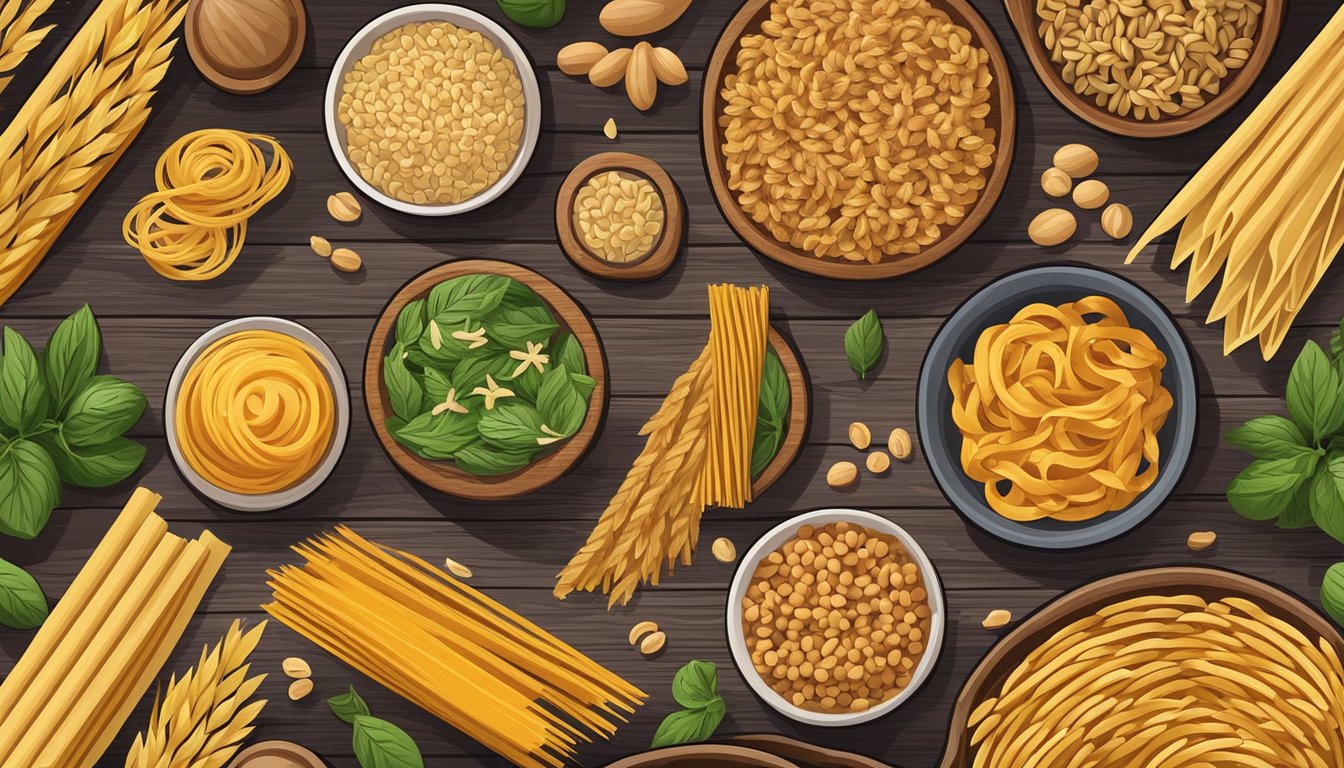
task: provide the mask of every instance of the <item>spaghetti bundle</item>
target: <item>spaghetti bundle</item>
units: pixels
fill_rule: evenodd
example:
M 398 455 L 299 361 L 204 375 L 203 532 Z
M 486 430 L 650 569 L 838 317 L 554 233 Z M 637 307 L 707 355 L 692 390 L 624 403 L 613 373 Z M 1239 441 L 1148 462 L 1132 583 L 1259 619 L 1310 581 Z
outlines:
M 262 607 L 272 616 L 379 683 L 465 733 L 517 765 L 532 768 L 561 766 L 574 756 L 579 739 L 589 741 L 589 733 L 609 738 L 621 720 L 645 699 L 645 694 L 543 629 L 434 566 L 414 556 L 367 541 L 343 525 L 294 548 L 308 563 L 268 571 L 275 601 Z
M 331 446 L 336 419 L 336 406 L 331 384 L 314 351 L 302 341 L 274 331 L 253 330 L 233 333 L 211 345 L 190 365 L 179 391 L 174 417 L 180 449 L 188 465 L 212 485 L 232 492 L 253 495 L 279 491 L 295 486 L 321 463 Z
M 207 532 L 191 542 L 169 533 L 165 521 L 153 512 L 161 497 L 141 487 L 134 494 L 0 688 L 0 768 L 33 768 L 37 766 L 91 768 L 103 754 L 169 656 L 231 548 Z
M 1066 521 L 1086 520 L 1127 506 L 1154 482 L 1159 470 L 1158 434 L 1172 406 L 1172 397 L 1160 380 L 1166 357 L 1144 332 L 1130 327 L 1122 310 L 1109 298 L 1094 296 L 1058 306 L 1032 304 L 1019 311 L 1010 322 L 985 329 L 977 341 L 971 364 L 956 359 L 947 373 L 953 397 L 952 417 L 963 437 L 960 458 L 968 477 L 983 484 L 987 504 L 1002 516 L 1019 522 L 1048 518 Z
M 244 245 L 248 220 L 284 190 L 292 174 L 292 162 L 282 146 L 273 137 L 224 129 L 204 129 L 182 136 L 159 159 L 155 172 L 157 191 L 146 196 L 127 214 L 122 227 L 126 242 L 139 250 L 153 270 L 166 278 L 183 281 L 205 281 L 219 276 L 232 266 Z
M 1189 262 L 1186 301 L 1194 301 L 1220 273 L 1223 278 L 1208 315 L 1209 322 L 1224 320 L 1224 354 L 1257 337 L 1263 358 L 1268 360 L 1277 352 L 1299 312 L 1344 244 L 1344 144 L 1338 140 L 1344 129 L 1344 62 L 1344 9 L 1340 9 L 1264 100 L 1168 204 L 1135 244 L 1127 262 L 1161 235 L 1180 226 L 1171 262 L 1172 270 Z

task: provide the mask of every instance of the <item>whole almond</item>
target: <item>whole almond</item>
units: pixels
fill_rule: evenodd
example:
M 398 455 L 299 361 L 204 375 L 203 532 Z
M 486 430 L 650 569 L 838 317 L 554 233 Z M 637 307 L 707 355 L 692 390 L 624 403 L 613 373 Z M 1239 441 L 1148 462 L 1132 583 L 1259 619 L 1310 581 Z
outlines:
M 732 563 L 736 558 L 736 550 L 735 546 L 731 540 L 725 537 L 719 537 L 713 543 L 711 547 L 711 551 L 716 560 L 723 563 Z
M 628 637 L 628 641 L 630 645 L 635 645 L 647 634 L 658 631 L 658 626 L 656 622 L 646 620 L 638 623 L 631 628 Z
M 1012 616 L 1011 612 L 1001 609 L 997 609 L 989 612 L 982 622 L 982 627 L 986 629 L 996 629 L 1005 626 L 1012 621 Z
M 556 61 L 557 65 L 564 74 L 572 76 L 578 76 L 587 75 L 596 64 L 609 53 L 608 49 L 600 43 L 589 41 L 585 42 L 576 42 L 566 46 L 558 52 Z
M 678 19 L 690 5 L 691 0 L 612 0 L 600 11 L 599 18 L 601 26 L 613 35 L 629 37 L 643 37 L 659 31 L 670 25 Z
M 1104 209 L 1101 215 L 1101 227 L 1106 234 L 1116 240 L 1122 240 L 1130 234 L 1133 224 L 1133 215 L 1131 211 L 1126 205 L 1119 203 L 1112 203 Z
M 1080 207 L 1086 209 L 1094 209 L 1099 208 L 1106 203 L 1109 198 L 1109 189 L 1104 182 L 1094 179 L 1089 179 L 1079 183 L 1073 190 L 1073 201 Z
M 310 245 L 312 250 L 317 256 L 325 258 L 330 257 L 332 253 L 332 247 L 329 241 L 322 237 L 314 235 L 310 237 Z
M 888 443 L 888 449 L 893 457 L 898 460 L 903 461 L 907 459 L 912 455 L 913 449 L 913 441 L 908 431 L 903 428 L 894 428 L 889 436 Z
M 1031 240 L 1038 245 L 1047 247 L 1059 245 L 1069 239 L 1076 230 L 1076 221 L 1072 213 L 1064 209 L 1058 208 L 1052 208 L 1041 212 L 1029 223 L 1028 234 Z
M 1058 168 L 1052 166 L 1042 173 L 1041 185 L 1044 192 L 1051 197 L 1064 197 L 1072 190 L 1073 181 L 1069 174 Z
M 664 648 L 667 640 L 665 633 L 661 631 L 655 631 L 645 637 L 640 643 L 639 648 L 641 653 L 647 656 L 655 655 Z
M 880 475 L 886 472 L 890 469 L 891 461 L 887 453 L 879 450 L 869 454 L 866 459 L 865 464 L 869 471 L 876 475 Z
M 1212 531 L 1197 531 L 1190 534 L 1187 539 L 1187 545 L 1190 550 L 1195 551 L 1201 551 L 1209 548 L 1216 542 L 1216 533 Z
M 337 248 L 332 253 L 330 258 L 332 266 L 338 270 L 349 273 L 358 272 L 362 267 L 362 260 L 358 253 L 348 248 Z
M 685 83 L 690 79 L 682 61 L 676 53 L 665 47 L 656 47 L 653 51 L 653 68 L 655 75 L 660 82 L 670 86 L 677 86 Z
M 288 657 L 282 661 L 282 670 L 286 676 L 295 679 L 311 678 L 311 666 L 304 660 L 297 657 Z
M 1053 156 L 1053 165 L 1075 179 L 1085 178 L 1095 172 L 1099 164 L 1099 157 L 1093 149 L 1084 144 L 1072 143 L 1060 147 Z
M 297 701 L 304 698 L 312 692 L 314 688 L 313 680 L 307 678 L 301 678 L 293 681 L 288 688 L 288 697 L 293 701 Z
M 653 70 L 653 48 L 649 43 L 641 41 L 634 48 L 628 65 L 625 82 L 628 97 L 633 105 L 642 111 L 646 111 L 652 107 L 656 99 L 658 82 Z
M 619 83 L 625 75 L 633 52 L 632 48 L 621 48 L 610 51 L 592 66 L 588 73 L 589 80 L 594 85 L 600 87 L 608 87 Z
M 827 472 L 826 479 L 829 486 L 836 489 L 845 488 L 851 485 L 857 480 L 858 471 L 854 462 L 842 461 L 834 464 Z
M 851 444 L 858 450 L 866 450 L 871 444 L 871 431 L 863 422 L 855 422 L 850 424 L 848 431 L 848 438 Z
M 344 223 L 352 223 L 359 220 L 362 214 L 362 207 L 356 198 L 349 192 L 341 192 L 329 196 L 327 202 L 327 209 L 331 218 Z

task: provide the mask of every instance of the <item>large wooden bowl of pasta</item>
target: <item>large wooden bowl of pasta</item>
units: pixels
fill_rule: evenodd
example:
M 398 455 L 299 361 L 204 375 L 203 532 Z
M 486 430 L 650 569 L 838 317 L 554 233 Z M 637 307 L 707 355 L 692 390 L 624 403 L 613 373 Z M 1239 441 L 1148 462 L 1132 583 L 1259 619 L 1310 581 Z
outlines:
M 1189 461 L 1196 435 L 1197 387 L 1193 359 L 1182 334 L 1159 302 L 1133 283 L 1105 271 L 1080 266 L 1056 265 L 1024 270 L 1002 277 L 972 295 L 942 326 L 926 353 L 918 388 L 919 430 L 923 449 L 939 489 L 966 520 L 994 537 L 1019 545 L 1044 549 L 1067 549 L 1092 545 L 1120 536 L 1148 519 L 1175 489 Z

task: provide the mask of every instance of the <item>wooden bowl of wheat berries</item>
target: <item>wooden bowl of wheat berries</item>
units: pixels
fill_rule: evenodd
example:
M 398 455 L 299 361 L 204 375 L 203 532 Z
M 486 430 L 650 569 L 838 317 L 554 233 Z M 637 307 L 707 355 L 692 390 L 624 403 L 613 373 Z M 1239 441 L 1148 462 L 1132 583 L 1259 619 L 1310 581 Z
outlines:
M 702 99 L 702 147 L 714 197 L 729 224 L 746 243 L 768 258 L 807 273 L 836 279 L 865 280 L 892 278 L 926 267 L 947 256 L 986 220 L 1004 188 L 1012 159 L 1015 131 L 1013 86 L 1004 54 L 990 27 L 967 0 L 875 0 L 869 3 L 841 0 L 820 4 L 802 0 L 748 0 L 726 26 L 708 62 Z M 824 52 L 811 41 L 823 36 L 830 42 Z
M 558 191 L 555 216 L 558 239 L 565 254 L 580 269 L 599 278 L 623 281 L 646 281 L 661 277 L 674 263 L 683 241 L 685 216 L 684 207 L 678 187 L 663 167 L 647 157 L 625 152 L 603 152 L 585 159 L 570 172 Z
M 582 458 L 595 440 L 604 416 L 609 386 L 603 346 L 587 313 L 569 294 L 536 272 L 506 261 L 467 259 L 443 263 L 416 276 L 392 297 L 372 332 L 366 356 L 364 383 L 367 411 L 380 444 L 399 470 L 430 488 L 450 495 L 477 500 L 511 499 L 543 488 L 568 473 Z

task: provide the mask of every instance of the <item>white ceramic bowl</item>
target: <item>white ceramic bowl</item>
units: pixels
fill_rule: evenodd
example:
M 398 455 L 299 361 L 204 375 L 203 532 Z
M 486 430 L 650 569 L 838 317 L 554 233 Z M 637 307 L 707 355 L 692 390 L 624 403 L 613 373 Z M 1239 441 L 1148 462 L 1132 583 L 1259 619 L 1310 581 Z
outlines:
M 424 216 L 450 216 L 465 213 L 486 205 L 503 194 L 521 177 L 533 154 L 539 137 L 541 120 L 541 93 L 534 70 L 523 48 L 502 26 L 476 11 L 448 4 L 427 3 L 406 6 L 389 12 L 371 21 L 352 37 L 336 61 L 329 80 L 324 103 L 326 134 L 337 163 L 354 186 L 367 196 L 386 207 L 406 213 Z M 366 181 L 347 158 L 346 127 L 338 120 L 337 113 L 343 79 L 356 61 L 370 51 L 374 42 L 389 32 L 407 24 L 427 21 L 446 21 L 462 28 L 477 31 L 496 45 L 514 62 L 524 92 L 524 128 L 518 153 L 511 167 L 495 184 L 465 202 L 445 205 L 421 205 L 392 198 Z
M 164 405 L 165 430 L 170 453 L 178 470 L 194 489 L 224 507 L 243 512 L 268 512 L 297 503 L 318 489 L 332 473 L 344 450 L 349 432 L 350 416 L 350 402 L 344 373 L 335 354 L 321 338 L 305 327 L 288 320 L 272 317 L 248 317 L 225 322 L 204 333 L 183 353 L 170 377 Z M 315 351 L 332 388 L 336 411 L 336 422 L 328 452 L 319 465 L 299 483 L 285 490 L 264 494 L 239 494 L 215 486 L 197 473 L 183 457 L 176 429 L 175 418 L 178 397 L 183 380 L 189 368 L 207 347 L 220 339 L 235 333 L 250 330 L 274 331 L 299 340 Z
M 799 515 L 775 527 L 758 540 L 741 558 L 730 587 L 726 609 L 726 623 L 730 649 L 735 666 L 754 693 L 781 714 L 796 721 L 816 726 L 847 726 L 868 722 L 890 713 L 911 697 L 930 676 L 939 656 L 944 637 L 946 620 L 945 599 L 938 576 L 929 558 L 905 530 L 884 518 L 869 512 L 851 509 L 822 509 Z M 803 525 L 819 527 L 836 522 L 848 522 L 897 538 L 918 566 L 927 592 L 931 615 L 929 632 L 925 642 L 926 649 L 912 673 L 910 684 L 893 697 L 865 711 L 830 714 L 801 709 L 776 692 L 755 670 L 744 635 L 740 606 L 749 586 L 751 576 L 762 559 L 794 537 Z

